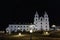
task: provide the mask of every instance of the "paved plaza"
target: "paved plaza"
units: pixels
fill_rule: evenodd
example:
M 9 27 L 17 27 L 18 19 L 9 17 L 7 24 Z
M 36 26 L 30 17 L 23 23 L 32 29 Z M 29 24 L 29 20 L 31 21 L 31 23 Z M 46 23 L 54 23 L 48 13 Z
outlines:
M 50 35 L 44 35 L 39 33 L 41 32 L 36 32 L 31 34 L 29 33 L 22 33 L 20 34 L 16 33 L 10 34 L 12 35 L 6 34 L 0 34 L 0 40 L 30 40 L 31 37 L 31 40 L 60 40 L 60 31 L 58 31 L 52 32 L 54 31 L 50 32 L 49 31 Z

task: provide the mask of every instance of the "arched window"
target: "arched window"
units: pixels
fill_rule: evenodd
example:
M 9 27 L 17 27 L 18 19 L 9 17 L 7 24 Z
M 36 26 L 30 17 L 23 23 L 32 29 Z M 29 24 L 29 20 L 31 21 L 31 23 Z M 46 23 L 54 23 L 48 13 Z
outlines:
M 47 29 L 47 26 L 46 27 Z
M 37 16 L 36 15 L 36 17 L 37 17 Z
M 42 23 L 41 22 L 41 24 L 42 24 Z
M 37 19 L 36 20 L 37 22 Z
M 47 23 L 46 22 L 46 24 L 47 24 Z

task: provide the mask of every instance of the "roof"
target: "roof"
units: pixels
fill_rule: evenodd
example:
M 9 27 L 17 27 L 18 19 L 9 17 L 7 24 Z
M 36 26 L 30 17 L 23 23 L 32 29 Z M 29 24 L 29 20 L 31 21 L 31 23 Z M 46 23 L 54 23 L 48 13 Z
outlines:
M 11 25 L 35 25 L 33 24 L 8 24 Z

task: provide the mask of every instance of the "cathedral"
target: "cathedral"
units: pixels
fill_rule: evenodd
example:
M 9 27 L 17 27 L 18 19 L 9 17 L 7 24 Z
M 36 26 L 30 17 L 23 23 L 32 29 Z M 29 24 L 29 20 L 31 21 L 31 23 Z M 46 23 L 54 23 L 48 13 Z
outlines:
M 45 11 L 44 17 L 41 16 L 40 18 L 37 12 L 36 13 L 34 19 L 34 23 L 37 28 L 37 30 L 49 30 L 49 18 L 47 13 Z
M 47 13 L 45 12 L 42 18 L 42 15 L 40 18 L 38 12 L 36 11 L 34 18 L 34 23 L 32 24 L 8 24 L 10 25 L 6 28 L 6 32 L 10 34 L 11 34 L 12 31 L 17 32 L 18 30 L 23 32 L 24 31 L 31 31 L 29 30 L 38 31 L 43 31 L 41 30 L 45 31 L 49 31 L 50 27 L 49 29 L 49 18 Z

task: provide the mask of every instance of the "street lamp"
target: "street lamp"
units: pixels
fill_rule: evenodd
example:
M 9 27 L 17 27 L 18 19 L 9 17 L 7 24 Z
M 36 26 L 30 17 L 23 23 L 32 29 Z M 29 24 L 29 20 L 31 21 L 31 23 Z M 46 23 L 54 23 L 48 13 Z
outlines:
M 44 35 L 49 35 L 49 33 L 48 32 L 44 32 Z
M 56 26 L 57 25 L 52 25 L 52 27 L 55 31 Z
M 34 31 L 30 30 L 30 40 L 32 40 L 32 32 Z
M 19 27 L 18 29 L 20 29 Z
M 30 30 L 30 34 L 31 33 L 34 31 Z
M 21 36 L 21 33 L 17 34 L 20 36 Z
M 56 25 L 52 25 L 52 27 L 56 27 Z

